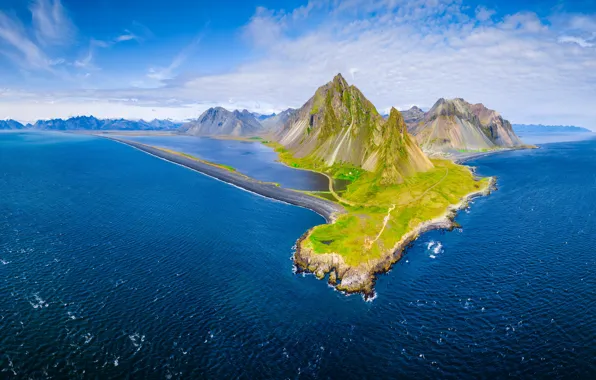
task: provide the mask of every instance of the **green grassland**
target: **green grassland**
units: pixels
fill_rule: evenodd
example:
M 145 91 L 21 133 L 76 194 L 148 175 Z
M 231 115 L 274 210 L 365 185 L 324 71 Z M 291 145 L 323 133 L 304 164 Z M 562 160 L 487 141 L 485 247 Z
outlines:
M 293 167 L 324 172 L 334 178 L 350 179 L 352 182 L 341 195 L 343 205 L 348 212 L 340 217 L 333 223 L 315 227 L 309 237 L 303 242 L 304 246 L 319 254 L 334 253 L 340 254 L 348 265 L 356 266 L 371 259 L 378 258 L 392 248 L 403 236 L 421 223 L 440 217 L 448 210 L 449 206 L 457 204 L 468 194 L 485 189 L 488 185 L 488 179 L 477 180 L 468 168 L 454 163 L 448 160 L 431 160 L 436 168 L 407 178 L 404 183 L 393 185 L 381 185 L 379 175 L 357 168 L 338 164 L 326 168 L 324 163 L 307 158 L 296 158 L 284 148 L 274 143 L 269 143 L 278 153 L 281 161 Z M 331 192 L 316 195 L 328 199 L 335 198 Z

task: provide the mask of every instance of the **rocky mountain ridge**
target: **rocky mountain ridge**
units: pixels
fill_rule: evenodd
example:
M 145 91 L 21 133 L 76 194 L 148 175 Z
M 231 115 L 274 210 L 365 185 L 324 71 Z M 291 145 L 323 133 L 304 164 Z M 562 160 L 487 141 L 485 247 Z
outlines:
M 417 172 L 429 170 L 433 166 L 407 132 L 407 128 L 399 111 L 392 109 L 388 119 L 384 120 L 370 101 L 354 85 L 349 85 L 339 73 L 332 81 L 319 88 L 314 95 L 299 109 L 294 112 L 276 135 L 277 140 L 298 158 L 307 158 L 315 162 L 321 162 L 329 167 L 336 164 L 356 166 L 370 172 L 380 173 L 382 183 L 401 183 L 405 177 Z
M 524 145 L 515 133 L 510 122 L 506 120 L 497 112 L 487 108 L 482 104 L 471 104 L 460 98 L 448 99 L 440 98 L 429 111 L 423 114 L 413 112 L 407 122 L 410 133 L 415 136 L 418 142 L 426 152 L 451 152 L 465 150 L 487 150 L 497 148 L 511 148 Z

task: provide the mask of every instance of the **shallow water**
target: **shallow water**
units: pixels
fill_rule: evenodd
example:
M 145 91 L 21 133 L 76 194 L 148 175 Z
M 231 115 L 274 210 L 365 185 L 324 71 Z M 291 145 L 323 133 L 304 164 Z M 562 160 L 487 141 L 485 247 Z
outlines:
M 199 158 L 213 162 L 229 165 L 236 168 L 239 172 L 262 181 L 279 183 L 283 187 L 301 190 L 320 191 L 329 191 L 329 180 L 323 175 L 307 171 L 290 168 L 278 162 L 277 154 L 270 148 L 259 142 L 252 142 L 235 140 L 217 139 L 205 137 L 181 136 L 124 136 L 125 139 L 136 141 L 146 144 L 165 148 L 193 155 Z
M 299 235 L 324 219 L 310 211 L 260 197 L 111 141 L 80 136 L 0 133 L 0 378 L 86 377 L 119 378 L 129 375 L 142 378 L 342 378 L 449 377 L 453 378 L 554 377 L 588 377 L 596 372 L 594 337 L 596 333 L 596 279 L 593 243 L 596 232 L 596 141 L 544 145 L 543 149 L 490 156 L 472 162 L 481 174 L 499 176 L 499 190 L 489 197 L 479 199 L 456 219 L 464 229 L 447 233 L 435 231 L 421 237 L 389 274 L 379 277 L 376 300 L 365 303 L 360 296 L 344 296 L 311 276 L 295 275 L 292 270 L 292 247 Z

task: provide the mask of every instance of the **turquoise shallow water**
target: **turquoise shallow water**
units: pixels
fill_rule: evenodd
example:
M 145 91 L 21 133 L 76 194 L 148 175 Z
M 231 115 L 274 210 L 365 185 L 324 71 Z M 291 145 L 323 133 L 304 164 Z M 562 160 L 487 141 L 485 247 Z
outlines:
M 27 133 L 2 133 L 0 141 L 0 377 L 139 378 L 349 378 L 410 376 L 416 378 L 588 377 L 596 371 L 594 338 L 596 334 L 596 277 L 593 244 L 596 233 L 596 140 L 546 145 L 540 150 L 512 152 L 472 161 L 481 174 L 499 176 L 499 190 L 489 197 L 479 199 L 456 219 L 464 229 L 448 233 L 436 231 L 425 235 L 411 246 L 405 258 L 388 274 L 379 277 L 376 300 L 365 303 L 360 296 L 345 297 L 311 276 L 295 275 L 291 263 L 292 245 L 303 232 L 324 220 L 313 212 L 256 196 L 111 141 L 81 136 Z

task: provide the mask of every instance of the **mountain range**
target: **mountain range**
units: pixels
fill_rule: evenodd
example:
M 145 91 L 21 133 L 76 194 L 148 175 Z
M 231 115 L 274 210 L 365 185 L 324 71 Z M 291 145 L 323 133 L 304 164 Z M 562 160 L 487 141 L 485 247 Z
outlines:
M 54 131 L 77 131 L 85 130 L 96 131 L 119 130 L 176 130 L 182 125 L 180 123 L 168 120 L 158 120 L 156 119 L 151 121 L 118 119 L 98 119 L 92 116 L 80 116 L 67 119 L 58 119 L 40 120 L 32 124 L 25 125 L 13 120 L 0 120 L 0 129 L 10 129 L 15 130 L 28 129 Z
M 434 166 L 407 132 L 407 127 L 399 111 L 392 109 L 387 120 L 382 117 L 371 102 L 354 86 L 350 86 L 339 73 L 332 81 L 321 87 L 315 93 L 302 107 L 291 114 L 286 122 L 276 135 L 277 140 L 298 158 L 307 158 L 316 162 L 321 162 L 330 167 L 336 164 L 356 166 L 368 171 L 378 173 L 383 184 L 402 183 L 404 178 L 417 172 L 429 170 Z
M 23 129 L 26 127 L 24 125 L 14 120 L 7 119 L 9 120 L 0 120 L 0 130 L 18 130 Z
M 296 110 L 290 109 L 286 110 L 278 114 L 274 114 L 265 115 L 257 113 L 252 113 L 246 110 L 238 110 L 230 111 L 221 107 L 216 107 L 206 110 L 199 118 L 190 121 L 182 125 L 179 132 L 197 136 L 209 136 L 224 135 L 240 137 L 247 137 L 265 134 L 274 131 L 283 125 L 293 113 Z
M 233 111 L 229 111 L 221 107 L 215 107 L 207 110 L 197 119 L 186 123 L 182 125 L 179 131 L 190 135 L 201 136 L 227 135 L 232 136 L 248 136 L 257 134 L 262 128 L 261 124 L 254 114 L 246 110 L 241 111 L 237 110 Z
M 498 112 L 487 108 L 482 104 L 471 104 L 460 98 L 446 100 L 441 97 L 426 114 L 416 107 L 404 112 L 406 116 L 409 132 L 414 135 L 423 149 L 428 152 L 452 152 L 462 150 L 481 150 L 502 147 L 510 148 L 524 145 L 515 133 L 510 122 L 502 118 Z
M 513 127 L 514 131 L 518 134 L 533 133 L 531 134 L 552 133 L 592 133 L 594 132 L 586 128 L 574 126 L 562 126 L 540 125 L 534 125 L 514 124 Z

